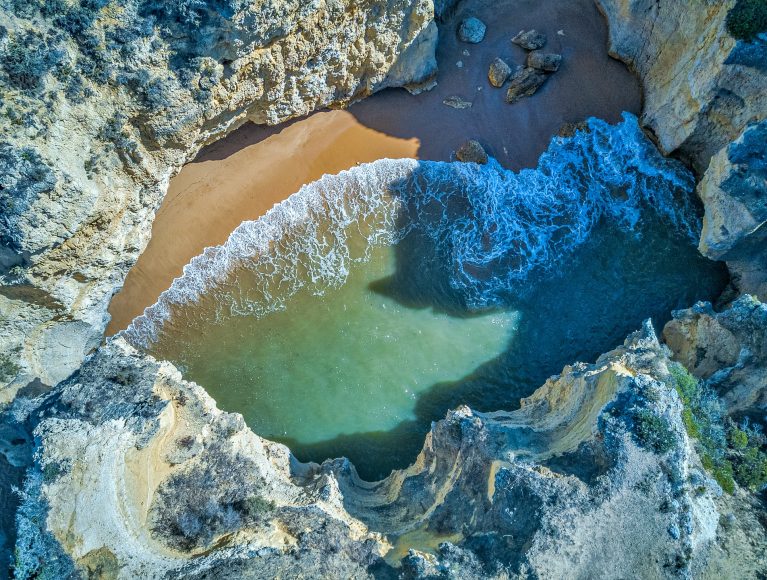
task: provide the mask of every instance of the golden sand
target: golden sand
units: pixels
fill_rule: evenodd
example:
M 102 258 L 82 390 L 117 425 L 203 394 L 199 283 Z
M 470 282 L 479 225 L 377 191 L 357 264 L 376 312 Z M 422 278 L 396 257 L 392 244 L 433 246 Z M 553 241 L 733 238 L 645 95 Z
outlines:
M 106 333 L 111 335 L 123 329 L 147 307 L 153 304 L 161 293 L 181 274 L 184 266 L 207 247 L 224 243 L 232 231 L 243 221 L 256 219 L 308 183 L 317 180 L 324 174 L 334 174 L 358 164 L 384 158 L 416 157 L 419 146 L 419 139 L 398 139 L 365 127 L 346 111 L 318 112 L 294 123 L 261 141 L 232 152 L 219 152 L 219 158 L 189 163 L 170 183 L 169 190 L 153 224 L 151 241 L 128 275 L 122 289 L 112 300 L 109 309 L 112 318 Z

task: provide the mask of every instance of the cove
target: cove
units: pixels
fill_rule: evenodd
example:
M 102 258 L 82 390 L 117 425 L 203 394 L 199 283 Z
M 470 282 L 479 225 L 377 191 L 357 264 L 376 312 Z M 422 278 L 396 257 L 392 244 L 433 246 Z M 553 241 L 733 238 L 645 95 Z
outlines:
M 693 177 L 678 163 L 661 157 L 640 131 L 634 118 L 627 115 L 619 126 L 591 120 L 588 129 L 568 139 L 555 139 L 536 169 L 512 173 L 494 163 L 484 166 L 403 160 L 374 162 L 310 184 L 259 220 L 241 224 L 224 245 L 208 249 L 185 267 L 183 275 L 123 335 L 133 344 L 180 366 L 186 378 L 200 383 L 224 409 L 242 413 L 255 433 L 287 443 L 300 461 L 349 456 L 364 479 L 375 480 L 413 461 L 431 422 L 462 403 L 480 410 L 511 409 L 565 364 L 590 360 L 618 343 L 650 316 L 658 326 L 668 319 L 672 309 L 716 296 L 727 282 L 724 268 L 699 256 L 693 242 L 701 224 L 692 201 Z

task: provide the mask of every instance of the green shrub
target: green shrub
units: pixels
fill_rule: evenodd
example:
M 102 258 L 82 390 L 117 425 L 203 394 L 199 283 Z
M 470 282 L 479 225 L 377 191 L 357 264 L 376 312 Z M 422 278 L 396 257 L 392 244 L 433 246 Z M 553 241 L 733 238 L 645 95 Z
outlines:
M 635 432 L 640 444 L 658 453 L 664 453 L 672 449 L 676 443 L 676 438 L 669 425 L 666 419 L 659 416 L 647 409 L 641 409 L 633 413 L 635 428 Z
M 749 440 L 747 433 L 743 430 L 735 427 L 730 431 L 730 441 L 734 449 L 744 449 L 748 446 Z
M 727 460 L 721 460 L 715 465 L 711 471 L 714 478 L 720 486 L 722 490 L 729 494 L 733 494 L 735 490 L 735 483 L 733 475 L 733 468 L 731 462 Z
M 20 369 L 19 365 L 10 357 L 6 355 L 0 355 L 0 382 L 4 382 L 9 381 L 17 375 Z
M 724 419 L 721 404 L 712 390 L 707 386 L 696 379 L 681 365 L 674 363 L 669 369 L 672 376 L 674 385 L 684 405 L 682 419 L 688 434 L 691 438 L 696 439 L 703 466 L 727 493 L 734 493 L 735 483 L 752 491 L 758 491 L 767 485 L 767 440 L 758 428 L 745 421 L 739 426 L 729 419 Z
M 758 33 L 767 31 L 767 0 L 739 0 L 736 4 L 730 11 L 727 16 L 726 23 L 729 33 L 734 37 L 741 40 L 752 41 Z
M 753 446 L 748 448 L 745 452 L 738 456 L 738 461 L 735 473 L 735 477 L 739 485 L 747 488 L 753 491 L 758 491 L 767 484 L 767 454 L 758 448 Z

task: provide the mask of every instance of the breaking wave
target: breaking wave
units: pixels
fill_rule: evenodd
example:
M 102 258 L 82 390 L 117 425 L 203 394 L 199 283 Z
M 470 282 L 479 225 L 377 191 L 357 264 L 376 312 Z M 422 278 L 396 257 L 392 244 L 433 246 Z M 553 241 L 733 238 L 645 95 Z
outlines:
M 156 341 L 163 327 L 180 309 L 186 311 L 202 300 L 211 301 L 217 315 L 262 315 L 284 307 L 287 300 L 304 286 L 317 295 L 343 284 L 353 262 L 366 260 L 371 246 L 396 244 L 415 230 L 431 239 L 439 260 L 450 265 L 450 285 L 461 292 L 470 308 L 479 309 L 494 305 L 533 271 L 552 268 L 586 240 L 599 220 L 606 219 L 623 230 L 637 232 L 644 212 L 654 211 L 670 226 L 696 239 L 701 224 L 692 203 L 693 176 L 678 162 L 663 158 L 639 128 L 636 117 L 626 113 L 622 122 L 615 126 L 596 119 L 589 120 L 588 129 L 568 138 L 554 138 L 535 169 L 510 172 L 493 160 L 486 165 L 386 159 L 358 166 L 307 185 L 258 220 L 242 222 L 222 246 L 210 247 L 186 265 L 181 276 L 121 334 L 134 345 L 146 348 Z

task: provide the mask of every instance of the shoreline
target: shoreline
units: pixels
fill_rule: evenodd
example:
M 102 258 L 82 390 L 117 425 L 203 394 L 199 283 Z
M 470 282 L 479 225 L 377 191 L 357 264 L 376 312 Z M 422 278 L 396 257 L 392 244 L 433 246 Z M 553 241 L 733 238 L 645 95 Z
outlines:
M 354 165 L 387 157 L 414 157 L 418 149 L 418 140 L 389 137 L 361 125 L 347 111 L 322 111 L 290 124 L 259 142 L 230 151 L 232 140 L 225 139 L 206 150 L 171 180 L 168 192 L 155 219 L 149 244 L 129 273 L 121 291 L 114 296 L 108 309 L 112 317 L 105 335 L 110 336 L 124 329 L 166 290 L 188 262 L 207 247 L 223 244 L 235 228 L 244 221 L 257 219 L 306 184 L 316 180 L 326 173 L 337 173 Z
M 575 0 L 571 3 L 520 1 L 503 5 L 481 0 L 459 9 L 440 29 L 438 86 L 415 97 L 402 89 L 386 89 L 344 110 L 320 112 L 273 127 L 247 123 L 223 139 L 208 146 L 170 182 L 169 190 L 153 223 L 151 240 L 126 278 L 123 288 L 110 301 L 107 337 L 125 328 L 167 289 L 189 261 L 207 247 L 222 244 L 241 222 L 258 218 L 306 184 L 358 164 L 388 157 L 449 161 L 458 147 L 468 139 L 476 139 L 505 167 L 515 170 L 534 166 L 563 123 L 580 121 L 592 116 L 617 123 L 623 110 L 639 114 L 642 96 L 637 80 L 624 65 L 607 55 L 607 24 L 592 0 Z M 504 101 L 505 89 L 494 89 L 487 81 L 487 67 L 498 56 L 513 66 L 524 63 L 525 51 L 509 41 L 519 29 L 534 27 L 548 35 L 547 50 L 563 53 L 563 67 L 534 95 L 511 106 Z M 484 40 L 477 45 L 459 42 L 454 31 L 458 22 L 470 15 L 484 20 L 489 25 Z M 442 103 L 453 95 L 473 103 L 469 109 L 455 109 Z M 515 23 L 504 27 L 494 26 L 495 22 Z

